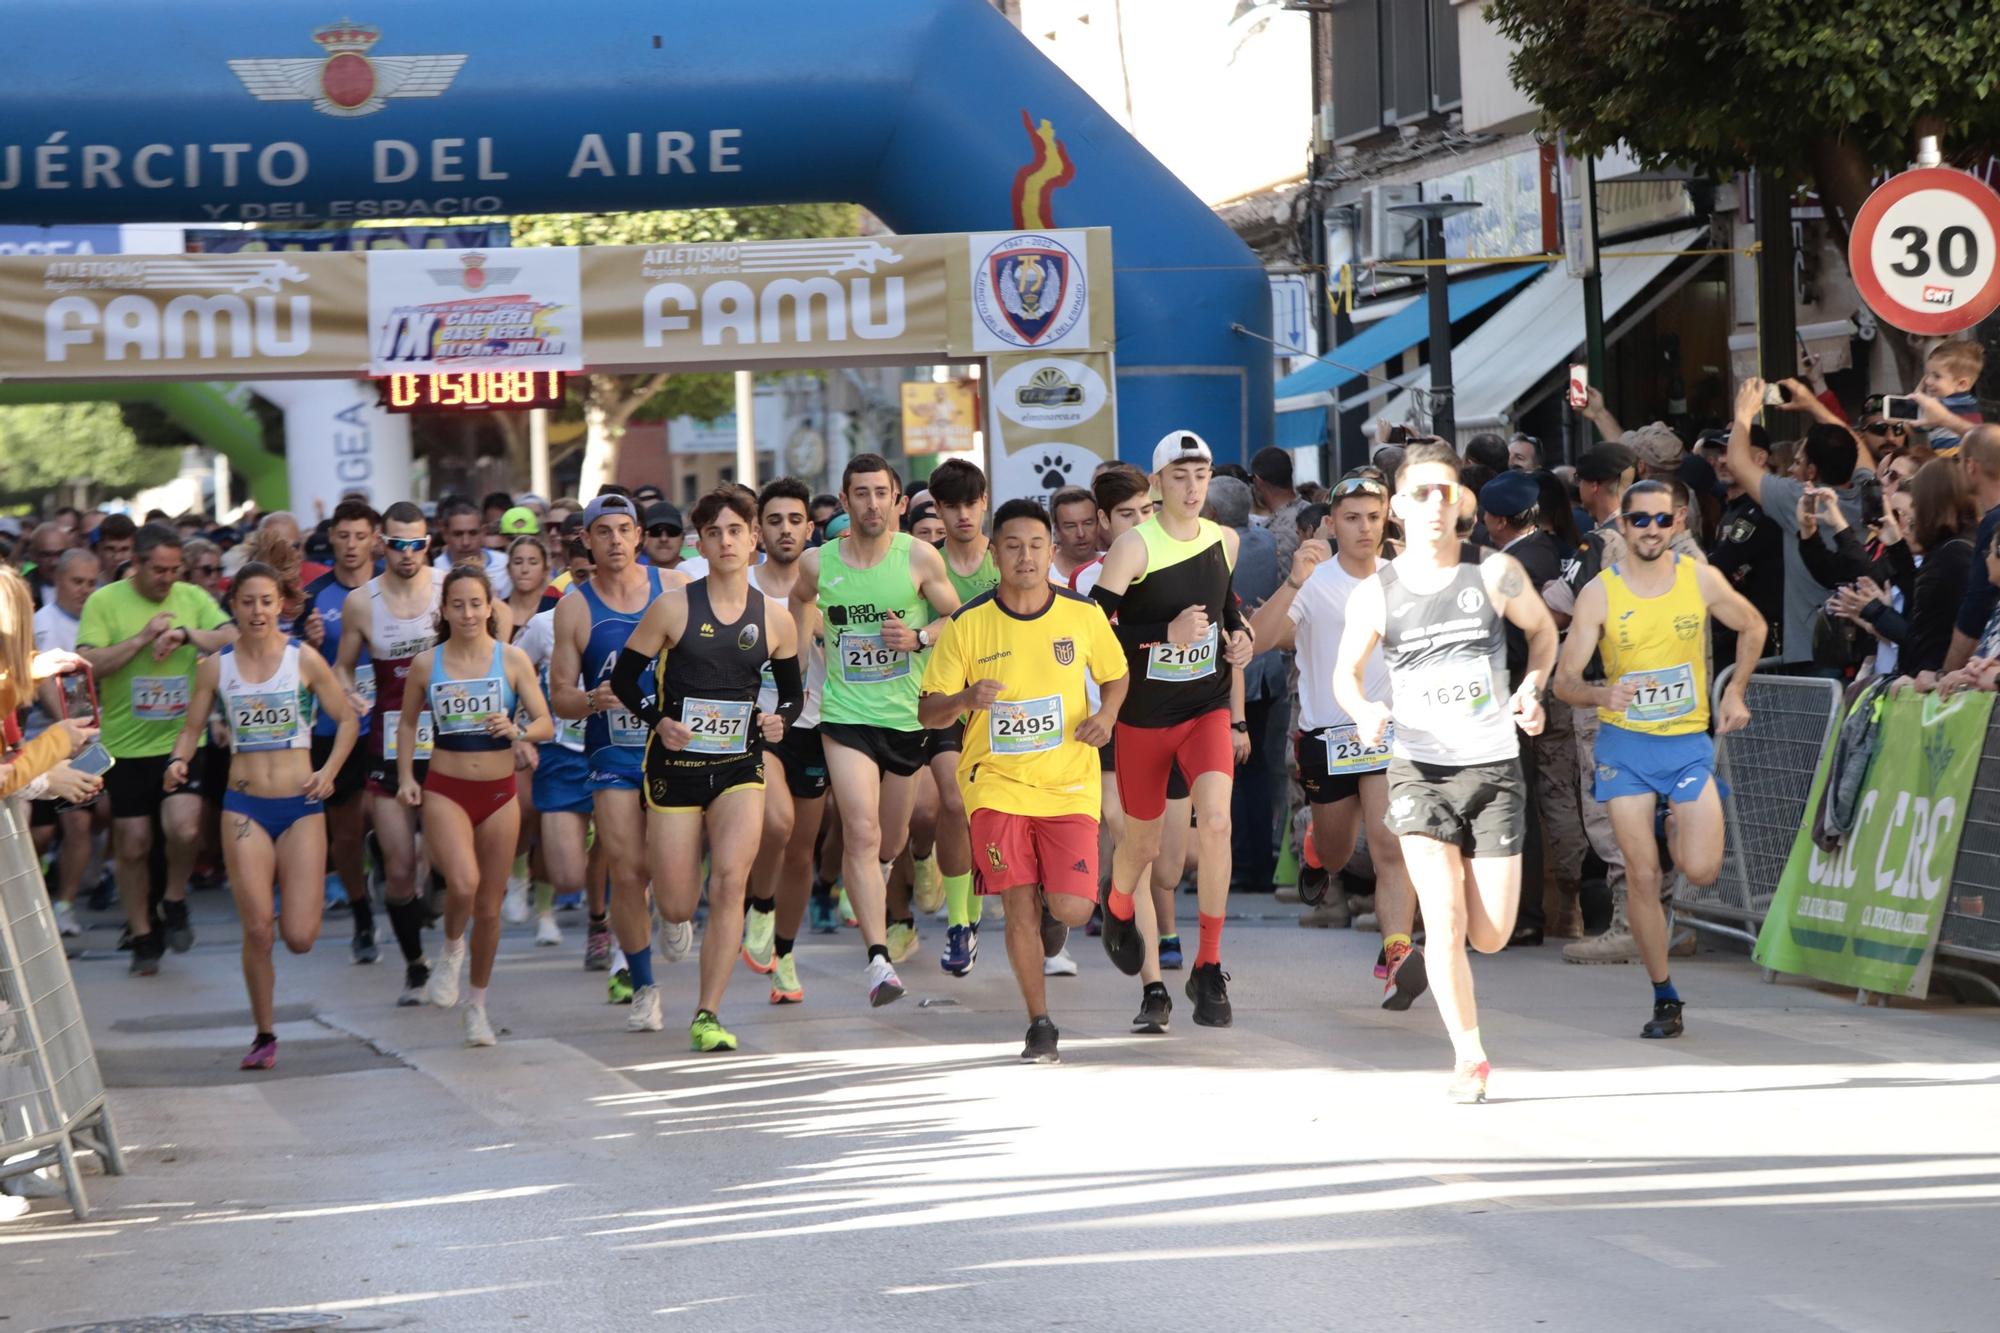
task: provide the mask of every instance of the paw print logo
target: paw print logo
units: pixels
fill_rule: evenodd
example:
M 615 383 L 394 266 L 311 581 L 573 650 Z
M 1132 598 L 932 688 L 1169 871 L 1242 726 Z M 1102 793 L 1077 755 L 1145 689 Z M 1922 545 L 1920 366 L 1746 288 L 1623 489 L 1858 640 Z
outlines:
M 1044 454 L 1034 465 L 1039 476 L 1041 488 L 1050 491 L 1058 490 L 1070 484 L 1072 467 L 1071 461 L 1058 455 Z

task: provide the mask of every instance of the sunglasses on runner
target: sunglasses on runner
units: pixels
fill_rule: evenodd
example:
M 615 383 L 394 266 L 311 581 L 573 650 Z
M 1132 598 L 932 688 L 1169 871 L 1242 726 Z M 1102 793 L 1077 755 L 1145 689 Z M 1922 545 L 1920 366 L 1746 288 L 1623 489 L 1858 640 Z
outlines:
M 1621 513 L 1621 518 L 1630 526 L 1640 529 L 1656 526 L 1662 528 L 1671 526 L 1674 516 L 1670 513 L 1649 513 L 1626 511 Z
M 429 538 L 412 537 L 402 538 L 389 537 L 384 539 L 386 548 L 392 551 L 406 552 L 424 550 L 429 546 Z
M 1357 495 L 1384 497 L 1388 496 L 1388 488 L 1381 482 L 1369 477 L 1361 476 L 1346 477 L 1335 484 L 1330 493 L 1332 499 L 1337 500 L 1348 496 Z
M 1459 502 L 1461 487 L 1459 483 L 1425 483 L 1412 486 L 1405 494 L 1420 504 L 1426 504 L 1441 500 L 1445 504 L 1454 505 Z

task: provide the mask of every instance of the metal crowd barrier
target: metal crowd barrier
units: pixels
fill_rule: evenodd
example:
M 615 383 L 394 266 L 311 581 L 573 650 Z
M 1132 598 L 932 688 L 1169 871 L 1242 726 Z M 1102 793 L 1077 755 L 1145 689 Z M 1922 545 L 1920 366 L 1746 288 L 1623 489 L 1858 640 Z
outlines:
M 1996 708 L 1988 731 L 1965 814 L 1956 866 L 1940 933 L 1938 954 L 2000 965 L 2000 708 Z
M 1726 833 L 1724 861 L 1716 884 L 1698 890 L 1690 886 L 1676 896 L 1676 907 L 1691 913 L 1691 924 L 1752 942 L 1781 879 L 1797 833 L 1807 820 L 1811 783 L 1828 738 L 1837 722 L 1843 686 L 1837 681 L 1808 677 L 1754 674 L 1744 694 L 1752 717 L 1747 727 L 1722 739 L 1717 748 L 1717 772 L 1728 793 L 1723 798 Z M 1714 680 L 1713 693 L 1717 702 L 1737 669 L 1732 663 Z

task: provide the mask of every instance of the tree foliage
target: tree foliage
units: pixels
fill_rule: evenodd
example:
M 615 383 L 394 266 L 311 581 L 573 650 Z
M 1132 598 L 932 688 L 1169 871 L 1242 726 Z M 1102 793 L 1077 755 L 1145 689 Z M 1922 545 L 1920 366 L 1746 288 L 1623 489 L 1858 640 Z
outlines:
M 0 475 L 9 498 L 39 498 L 68 484 L 83 480 L 97 496 L 121 494 L 170 481 L 179 472 L 180 458 L 174 450 L 145 447 L 123 421 L 117 404 L 106 402 L 28 405 L 0 408 Z
M 1516 84 L 1543 109 L 1545 126 L 1566 132 L 1584 153 L 1602 152 L 1621 142 L 1648 167 L 1682 164 L 1717 175 L 1757 165 L 1799 179 L 1813 174 L 1831 145 L 1870 169 L 1900 168 L 1911 158 L 1918 133 L 1941 134 L 1947 153 L 1983 157 L 2000 131 L 2000 7 L 1983 0 L 1573 0 L 1492 0 L 1487 15 L 1519 48 L 1510 67 Z

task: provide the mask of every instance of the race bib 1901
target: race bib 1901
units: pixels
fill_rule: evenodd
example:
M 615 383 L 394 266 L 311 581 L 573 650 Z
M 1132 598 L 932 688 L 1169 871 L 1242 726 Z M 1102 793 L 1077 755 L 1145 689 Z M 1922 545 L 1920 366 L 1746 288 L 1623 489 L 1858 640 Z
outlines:
M 886 649 L 880 632 L 864 633 L 844 631 L 838 639 L 839 663 L 843 682 L 850 685 L 867 685 L 884 683 L 908 677 L 910 670 L 910 654 Z
M 452 736 L 485 734 L 489 719 L 503 716 L 504 682 L 499 676 L 434 682 L 429 687 L 432 710 L 439 733 Z
M 994 755 L 1017 755 L 1048 751 L 1058 748 L 1066 738 L 1063 696 L 1055 695 L 1019 701 L 995 700 L 989 707 L 989 748 Z
M 621 706 L 607 711 L 606 715 L 610 741 L 614 747 L 643 748 L 646 743 L 648 728 L 637 715 Z
M 1632 723 L 1661 723 L 1688 715 L 1695 711 L 1697 702 L 1692 665 L 1684 663 L 1669 668 L 1623 673 L 1619 683 L 1633 686 L 1636 692 L 1624 712 L 1625 718 Z
M 1202 638 L 1188 644 L 1158 643 L 1150 647 L 1147 660 L 1147 680 L 1186 683 L 1206 678 L 1216 673 L 1219 644 L 1219 628 L 1212 624 Z
M 752 709 L 750 702 L 688 698 L 683 701 L 681 720 L 693 734 L 685 748 L 688 752 L 711 755 L 742 755 L 748 752 L 748 731 Z
M 130 696 L 134 717 L 141 721 L 178 721 L 184 717 L 190 704 L 190 678 L 183 676 L 138 676 L 131 679 Z

